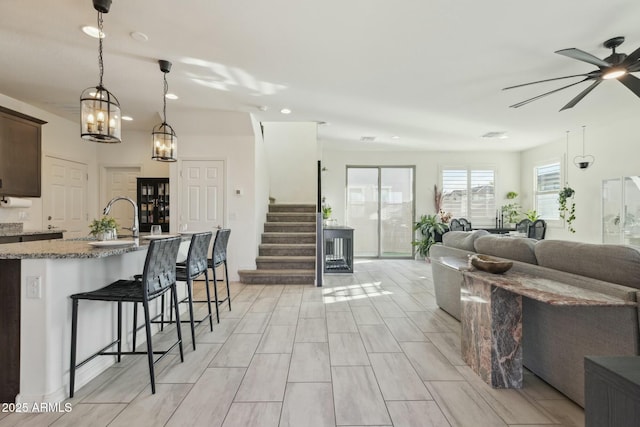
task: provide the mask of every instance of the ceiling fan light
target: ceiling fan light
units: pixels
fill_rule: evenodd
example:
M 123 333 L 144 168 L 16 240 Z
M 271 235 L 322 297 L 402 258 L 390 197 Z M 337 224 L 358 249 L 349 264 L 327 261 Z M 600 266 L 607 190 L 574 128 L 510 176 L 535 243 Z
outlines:
M 602 78 L 608 80 L 612 79 L 616 79 L 623 76 L 623 75 L 627 74 L 627 70 L 622 68 L 612 68 L 603 73 Z

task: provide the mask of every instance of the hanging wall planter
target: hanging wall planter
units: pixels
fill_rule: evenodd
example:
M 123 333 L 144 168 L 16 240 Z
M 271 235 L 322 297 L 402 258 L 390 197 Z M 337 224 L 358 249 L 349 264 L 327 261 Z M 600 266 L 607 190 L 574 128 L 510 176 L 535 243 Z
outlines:
M 575 219 L 575 203 L 573 199 L 575 194 L 575 190 L 568 186 L 565 186 L 561 191 L 558 198 L 559 204 L 559 217 L 566 221 L 569 232 L 575 233 L 575 229 L 573 228 L 572 224 Z

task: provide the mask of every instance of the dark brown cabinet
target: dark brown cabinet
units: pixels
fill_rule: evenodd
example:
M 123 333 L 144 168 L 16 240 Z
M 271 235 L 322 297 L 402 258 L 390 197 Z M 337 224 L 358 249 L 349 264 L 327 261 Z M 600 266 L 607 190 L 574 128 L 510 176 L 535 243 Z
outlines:
M 55 233 L 46 233 L 32 234 L 22 235 L 4 236 L 0 236 L 0 244 L 9 243 L 27 242 L 32 241 L 47 240 L 58 239 L 62 239 L 63 235 L 60 231 Z
M 169 178 L 137 178 L 137 198 L 140 229 L 141 232 L 149 232 L 152 225 L 160 225 L 163 232 L 168 232 L 170 223 L 169 209 L 170 205 L 169 182 Z
M 0 108 L 0 196 L 41 197 L 41 125 L 47 122 L 1 107 Z

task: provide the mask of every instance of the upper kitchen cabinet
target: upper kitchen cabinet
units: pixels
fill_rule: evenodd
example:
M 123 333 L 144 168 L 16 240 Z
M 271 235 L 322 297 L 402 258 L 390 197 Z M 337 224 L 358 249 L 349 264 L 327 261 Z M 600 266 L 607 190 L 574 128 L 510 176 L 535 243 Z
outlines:
M 152 225 L 160 225 L 163 232 L 168 232 L 170 219 L 169 214 L 170 201 L 169 188 L 169 178 L 137 178 L 137 196 L 140 231 L 145 232 L 149 232 Z
M 41 126 L 46 122 L 0 106 L 0 196 L 35 197 L 41 197 Z

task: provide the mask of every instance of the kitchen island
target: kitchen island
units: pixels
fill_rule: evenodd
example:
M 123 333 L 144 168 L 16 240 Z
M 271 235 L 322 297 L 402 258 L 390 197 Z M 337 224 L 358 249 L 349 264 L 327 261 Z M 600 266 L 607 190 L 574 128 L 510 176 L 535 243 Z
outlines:
M 25 403 L 62 402 L 68 395 L 69 360 L 71 327 L 71 294 L 95 290 L 117 280 L 141 273 L 148 247 L 148 240 L 136 239 L 123 246 L 93 247 L 88 240 L 50 240 L 0 245 L 0 367 L 0 401 Z M 116 328 L 116 305 L 102 302 L 91 302 L 80 306 L 78 328 L 78 360 L 82 359 L 114 339 Z M 79 388 L 115 362 L 115 357 L 100 357 L 90 362 L 77 372 L 76 383 Z M 127 307 L 122 319 L 126 329 L 125 349 L 132 337 L 130 327 L 132 320 L 131 307 Z M 188 246 L 188 239 L 182 243 Z

